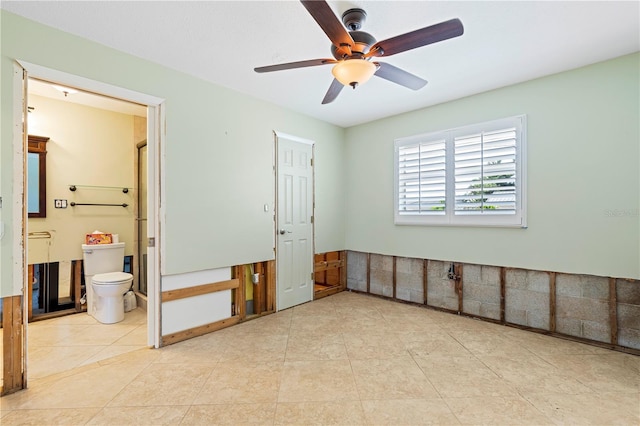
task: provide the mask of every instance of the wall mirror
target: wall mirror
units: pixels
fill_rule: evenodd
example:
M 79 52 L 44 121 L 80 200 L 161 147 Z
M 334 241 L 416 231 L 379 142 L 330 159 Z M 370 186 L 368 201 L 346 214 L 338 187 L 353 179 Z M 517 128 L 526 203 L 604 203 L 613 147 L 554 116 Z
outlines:
M 27 171 L 27 206 L 29 218 L 46 218 L 46 144 L 49 138 L 47 137 L 28 135 L 28 149 L 26 165 Z

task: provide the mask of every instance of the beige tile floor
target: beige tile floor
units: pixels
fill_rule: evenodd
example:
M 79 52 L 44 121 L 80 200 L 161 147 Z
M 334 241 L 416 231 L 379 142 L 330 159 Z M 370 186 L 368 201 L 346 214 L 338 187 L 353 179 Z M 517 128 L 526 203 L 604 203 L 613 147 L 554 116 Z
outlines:
M 28 381 L 37 380 L 82 366 L 90 364 L 128 352 L 147 347 L 146 311 L 139 308 L 125 314 L 125 319 L 120 323 L 107 325 L 102 324 L 86 313 L 66 316 L 40 321 L 30 322 L 28 328 Z M 2 354 L 2 339 L 0 339 L 0 354 Z
M 385 424 L 392 425 L 419 424 L 612 425 L 640 425 L 640 357 L 362 295 L 345 292 L 161 349 L 140 349 L 103 359 L 87 359 L 76 368 L 31 381 L 29 389 L 1 398 L 0 422 L 3 426 L 17 424 L 88 424 L 92 425 L 163 424 Z

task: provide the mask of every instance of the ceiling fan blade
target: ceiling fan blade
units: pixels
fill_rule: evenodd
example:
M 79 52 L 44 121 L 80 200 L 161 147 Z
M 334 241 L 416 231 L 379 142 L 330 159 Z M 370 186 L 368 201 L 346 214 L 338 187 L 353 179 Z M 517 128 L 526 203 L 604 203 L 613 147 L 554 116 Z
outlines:
M 379 67 L 374 75 L 413 90 L 419 90 L 427 84 L 427 81 L 408 72 L 387 63 L 376 63 Z
M 303 5 L 322 29 L 340 52 L 347 55 L 351 55 L 351 47 L 356 45 L 354 40 L 336 16 L 328 4 L 323 0 L 300 0 Z
M 464 33 L 464 28 L 460 20 L 456 18 L 433 25 L 378 42 L 373 45 L 366 56 L 389 56 L 409 50 L 452 38 L 460 36 Z
M 312 59 L 314 60 L 309 60 L 286 63 L 279 64 L 254 68 L 254 71 L 260 73 L 277 71 L 291 69 L 308 67 L 334 63 L 339 62 L 333 59 Z
M 322 104 L 326 104 L 330 103 L 335 100 L 341 91 L 344 86 L 336 79 L 334 79 L 325 96 L 322 102 Z

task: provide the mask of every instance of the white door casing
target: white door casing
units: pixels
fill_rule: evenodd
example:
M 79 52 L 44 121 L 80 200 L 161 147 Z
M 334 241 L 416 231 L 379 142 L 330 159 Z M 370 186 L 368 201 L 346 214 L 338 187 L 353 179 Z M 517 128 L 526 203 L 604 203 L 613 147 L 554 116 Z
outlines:
M 276 132 L 277 187 L 276 234 L 276 278 L 277 310 L 281 310 L 313 300 L 313 256 L 314 252 L 313 229 L 313 142 Z
M 164 99 L 79 76 L 67 73 L 24 61 L 18 60 L 18 65 L 29 73 L 29 77 L 33 77 L 43 80 L 81 89 L 86 91 L 140 104 L 147 105 L 147 130 L 148 152 L 147 174 L 149 188 L 147 196 L 147 202 L 149 218 L 147 222 L 147 236 L 154 241 L 154 245 L 148 248 L 148 272 L 147 310 L 148 344 L 157 348 L 160 344 L 160 286 L 158 282 L 160 278 L 161 259 L 163 255 L 162 247 L 158 247 L 158 240 L 162 241 L 161 236 L 161 230 L 164 226 L 164 217 L 161 204 L 161 192 L 164 188 L 163 176 L 161 172 L 164 146 L 164 124 L 165 120 Z M 24 153 L 15 152 L 14 157 L 14 173 L 19 170 L 25 171 L 23 166 L 15 166 L 16 162 L 24 163 Z M 19 224 L 14 222 L 14 232 L 26 229 L 26 213 Z M 26 286 L 25 264 L 20 269 L 16 268 L 22 283 Z M 14 188 L 14 197 L 23 196 L 24 188 L 15 183 Z M 23 139 L 22 145 L 26 143 L 26 134 L 20 134 Z M 17 135 L 14 134 L 14 144 L 18 144 Z M 20 122 L 15 125 L 22 127 L 22 116 Z M 18 79 L 16 78 L 13 86 L 17 86 Z M 14 93 L 19 92 L 18 88 L 14 87 Z M 26 91 L 22 98 L 26 99 Z M 21 250 L 27 250 L 25 245 Z

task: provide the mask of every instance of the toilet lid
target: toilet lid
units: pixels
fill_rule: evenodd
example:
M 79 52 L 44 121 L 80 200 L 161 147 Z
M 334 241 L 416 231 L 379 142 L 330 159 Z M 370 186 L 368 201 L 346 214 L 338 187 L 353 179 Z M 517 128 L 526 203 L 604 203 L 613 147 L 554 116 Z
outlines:
M 121 272 L 110 272 L 108 273 L 97 274 L 93 276 L 92 283 L 97 285 L 106 284 L 117 284 L 125 282 L 133 278 L 132 274 Z

